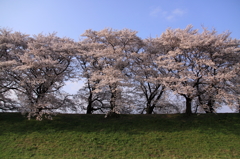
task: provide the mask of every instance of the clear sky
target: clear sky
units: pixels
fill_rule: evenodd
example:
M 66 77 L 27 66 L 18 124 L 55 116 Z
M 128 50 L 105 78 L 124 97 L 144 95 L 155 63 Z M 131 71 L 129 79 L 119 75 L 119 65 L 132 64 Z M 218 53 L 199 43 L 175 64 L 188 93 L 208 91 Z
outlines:
M 215 27 L 219 34 L 228 30 L 232 33 L 230 37 L 240 39 L 240 0 L 0 0 L 0 28 L 9 28 L 13 30 L 32 35 L 40 33 L 49 34 L 47 33 L 57 32 L 60 37 L 68 37 L 78 41 L 80 37 L 87 29 L 100 30 L 105 28 L 122 29 L 126 28 L 138 31 L 138 35 L 142 38 L 153 37 L 159 36 L 163 32 L 169 27 L 173 28 L 184 28 L 190 24 L 199 29 L 203 26 L 211 29 Z M 82 83 L 72 83 L 65 89 L 74 94 Z
M 188 24 L 192 24 L 196 28 L 201 29 L 202 25 L 210 29 L 215 27 L 219 33 L 228 30 L 232 32 L 231 37 L 240 39 L 240 0 L 0 0 L 0 27 L 8 27 L 15 31 L 18 31 L 29 34 L 48 33 L 57 32 L 60 37 L 66 36 L 78 41 L 81 34 L 87 29 L 100 30 L 109 27 L 116 29 L 120 29 L 127 28 L 138 31 L 138 35 L 143 38 L 159 35 L 169 27 L 174 28 L 185 28 Z

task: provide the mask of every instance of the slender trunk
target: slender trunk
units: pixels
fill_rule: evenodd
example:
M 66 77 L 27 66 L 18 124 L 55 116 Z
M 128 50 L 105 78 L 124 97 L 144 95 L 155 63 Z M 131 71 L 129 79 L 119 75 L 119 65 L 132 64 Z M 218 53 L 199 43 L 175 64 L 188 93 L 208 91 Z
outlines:
M 111 93 L 110 104 L 111 109 L 112 111 L 114 107 L 115 109 L 116 103 L 117 94 L 116 87 L 115 86 L 110 86 Z
M 115 84 L 109 85 L 109 86 L 111 94 L 110 103 L 111 110 L 113 110 L 116 106 L 117 92 L 118 94 L 117 89 L 117 83 L 113 83 Z
M 192 99 L 188 97 L 185 97 L 186 101 L 186 114 L 191 115 L 192 113 L 192 104 L 191 106 Z
M 206 109 L 205 110 L 206 113 L 214 113 L 215 111 L 213 107 L 215 101 L 211 99 L 209 99 L 207 104 L 208 108 Z
M 197 105 L 195 111 L 195 115 L 197 113 L 199 105 Z
M 35 108 L 37 105 L 36 114 L 39 115 L 41 114 L 39 113 L 43 110 L 42 105 L 40 108 L 38 105 L 40 100 L 40 103 L 43 97 L 43 95 L 39 93 L 37 96 L 37 98 L 34 104 L 33 105 Z
M 116 103 L 116 91 L 114 91 L 114 93 L 113 91 L 111 95 L 110 104 L 111 109 L 112 111 L 114 107 L 115 109 Z
M 199 105 L 202 106 L 203 105 L 203 101 L 200 94 L 199 96 L 198 94 L 198 98 L 199 104 L 198 103 L 195 111 L 196 114 L 199 106 Z M 206 109 L 204 108 L 203 108 L 204 110 Z M 199 89 L 199 88 L 198 87 L 198 89 Z
M 238 106 L 238 110 L 235 111 L 239 113 L 240 113 L 240 99 L 238 99 L 237 102 Z
M 92 106 L 93 100 L 92 102 L 92 97 L 93 95 L 91 90 L 89 87 L 90 93 L 88 99 L 88 103 L 87 110 L 86 114 L 92 114 L 93 109 Z
M 211 105 L 210 109 L 210 113 L 214 113 L 215 111 L 213 107 Z

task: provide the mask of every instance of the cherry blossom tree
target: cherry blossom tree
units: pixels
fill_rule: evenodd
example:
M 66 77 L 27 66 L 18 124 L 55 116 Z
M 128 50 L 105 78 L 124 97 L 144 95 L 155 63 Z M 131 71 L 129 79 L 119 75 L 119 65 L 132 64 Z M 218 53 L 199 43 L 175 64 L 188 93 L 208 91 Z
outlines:
M 128 77 L 129 70 L 128 67 L 130 64 L 130 57 L 132 53 L 140 51 L 138 45 L 142 40 L 136 36 L 137 32 L 128 29 L 118 30 L 108 29 L 104 29 L 100 31 L 96 31 L 88 30 L 82 35 L 86 37 L 85 42 L 86 40 L 90 46 L 91 44 L 92 49 L 87 51 L 88 54 L 92 54 L 89 56 L 93 57 L 91 62 L 88 67 L 91 68 L 91 76 L 88 77 L 89 83 L 94 84 L 96 88 L 94 88 L 94 92 L 98 93 L 103 91 L 109 93 L 109 107 L 111 111 L 116 112 L 121 112 L 122 108 L 123 101 L 122 97 L 123 97 L 124 88 L 129 86 Z M 96 64 L 98 65 L 96 68 Z
M 133 64 L 131 68 L 131 72 L 133 75 L 133 81 L 135 88 L 136 93 L 138 93 L 139 97 L 140 98 L 144 98 L 145 99 L 140 102 L 145 104 L 145 105 L 142 112 L 142 114 L 145 110 L 146 114 L 151 114 L 154 112 L 154 108 L 160 106 L 160 100 L 163 95 L 165 88 L 165 87 L 162 82 L 158 77 L 161 76 L 165 76 L 165 70 L 161 68 L 159 68 L 155 61 L 156 58 L 158 58 L 159 54 L 155 54 L 159 51 L 158 45 L 154 45 L 156 44 L 153 39 L 149 38 L 144 41 L 144 45 L 142 49 L 141 48 L 141 52 L 133 54 Z
M 215 30 L 209 31 L 205 28 L 203 28 L 203 32 L 199 34 L 198 30 L 194 30 L 191 25 L 184 29 L 168 29 L 160 37 L 155 39 L 160 43 L 158 44 L 165 49 L 165 55 L 160 56 L 156 62 L 158 63 L 159 67 L 168 70 L 168 76 L 159 79 L 163 80 L 165 85 L 178 94 L 184 97 L 186 101 L 186 114 L 192 114 L 192 102 L 195 98 L 208 95 L 208 104 L 203 103 L 200 99 L 200 104 L 204 107 L 207 105 L 212 107 L 212 104 L 217 102 L 219 103 L 224 102 L 230 105 L 234 99 L 233 94 L 228 93 L 225 88 L 227 83 L 235 76 L 237 67 L 228 61 L 225 57 L 230 56 L 235 52 L 239 50 L 239 41 L 235 39 L 231 39 L 228 33 L 217 34 Z
M 20 57 L 22 63 L 15 69 L 19 71 L 18 81 L 19 82 L 18 95 L 24 95 L 24 103 L 28 104 L 23 107 L 29 113 L 29 117 L 34 116 L 38 117 L 36 118 L 40 120 L 43 114 L 49 114 L 53 113 L 53 110 L 66 108 L 70 101 L 67 97 L 67 95 L 62 94 L 60 90 L 64 85 L 64 81 L 67 80 L 73 76 L 73 71 L 72 58 L 76 50 L 75 43 L 71 39 L 65 38 L 59 38 L 54 33 L 46 36 L 41 34 L 33 37 L 27 44 L 28 48 L 25 50 L 24 55 Z
M 12 33 L 12 31 L 8 29 L 0 29 L 0 109 L 4 111 L 14 110 L 18 110 L 19 106 L 19 105 L 16 101 L 11 98 L 12 93 L 13 94 L 12 90 L 16 90 L 18 87 L 17 83 L 12 79 L 15 78 L 13 69 L 17 66 L 20 61 L 19 56 L 23 55 L 24 51 L 27 47 L 27 45 L 28 35 L 17 32 Z
M 228 92 L 235 95 L 235 106 L 236 112 L 239 112 L 240 114 L 240 71 L 239 67 L 240 68 L 239 64 L 240 58 L 240 51 L 236 52 L 234 52 L 232 56 L 226 57 L 227 58 L 231 58 L 227 60 L 229 60 L 229 63 L 234 63 L 234 65 L 239 69 L 236 69 L 236 76 L 229 81 L 227 81 L 226 86 L 227 84 L 226 91 Z
M 216 109 L 224 104 L 233 107 L 239 106 L 240 102 L 239 79 L 240 72 L 239 55 L 240 51 L 239 40 L 230 38 L 230 32 L 225 32 L 218 35 L 215 29 L 210 31 L 206 28 L 203 28 L 201 33 L 190 25 L 183 29 L 167 29 L 160 37 L 150 38 L 143 40 L 137 36 L 137 32 L 127 29 L 118 30 L 106 29 L 99 31 L 87 30 L 82 36 L 86 38 L 77 43 L 70 39 L 57 37 L 55 33 L 47 35 L 42 34 L 31 36 L 17 32 L 13 32 L 6 29 L 0 29 L 0 108 L 2 111 L 19 110 L 26 112 L 29 118 L 34 116 L 40 121 L 44 114 L 50 118 L 57 110 L 76 109 L 76 108 L 71 96 L 61 90 L 67 80 L 81 79 L 86 83 L 73 98 L 82 100 L 81 106 L 85 109 L 87 114 L 95 112 L 100 112 L 109 114 L 114 113 L 128 113 L 134 110 L 136 113 L 136 106 L 147 114 L 151 114 L 155 112 L 181 112 L 181 104 L 167 100 L 175 93 L 177 97 L 181 96 L 185 101 L 186 114 L 192 114 L 193 104 L 197 109 L 201 108 L 207 113 L 213 113 Z M 18 101 L 11 98 L 13 92 L 17 95 Z
M 82 109 L 86 109 L 86 114 L 91 114 L 95 111 L 101 110 L 100 111 L 104 112 L 103 110 L 106 105 L 107 93 L 105 92 L 100 91 L 100 92 L 95 90 L 97 90 L 97 86 L 101 80 L 102 79 L 98 79 L 92 80 L 92 78 L 91 77 L 96 70 L 102 70 L 102 66 L 98 61 L 98 59 L 92 51 L 93 50 L 97 49 L 99 46 L 101 49 L 101 45 L 95 44 L 90 42 L 86 40 L 79 42 L 78 49 L 78 54 L 75 56 L 78 62 L 77 69 L 81 73 L 77 72 L 79 80 L 80 79 L 84 78 L 85 84 L 81 90 L 80 88 L 75 98 L 77 97 L 78 101 L 82 101 L 77 105 L 82 105 Z M 84 104 L 88 106 L 85 108 Z
M 1 74 L 6 76 L 1 78 L 1 92 L 6 93 L 10 90 L 15 91 L 21 106 L 21 111 L 24 111 L 28 113 L 28 117 L 36 116 L 37 120 L 41 120 L 43 114 L 47 114 L 48 118 L 52 114 L 54 109 L 64 109 L 68 103 L 72 102 L 66 97 L 68 96 L 61 93 L 60 90 L 64 85 L 64 81 L 69 79 L 72 75 L 73 68 L 71 64 L 73 55 L 75 51 L 75 43 L 71 40 L 67 38 L 59 38 L 54 33 L 46 36 L 41 34 L 32 37 L 17 32 L 13 33 L 5 31 L 2 38 L 1 45 Z M 3 95 L 1 97 L 5 104 L 10 99 L 6 99 Z

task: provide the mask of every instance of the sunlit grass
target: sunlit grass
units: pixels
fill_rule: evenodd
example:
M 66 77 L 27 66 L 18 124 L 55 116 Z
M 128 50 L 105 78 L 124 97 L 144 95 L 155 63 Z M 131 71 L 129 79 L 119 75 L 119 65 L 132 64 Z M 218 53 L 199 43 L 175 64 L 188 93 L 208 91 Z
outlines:
M 195 115 L 189 117 L 184 115 L 121 115 L 117 118 L 104 119 L 104 115 L 58 115 L 52 120 L 44 120 L 40 122 L 33 120 L 29 121 L 19 114 L 0 114 L 0 158 L 80 158 L 210 158 L 240 158 L 240 114 L 203 114 L 199 116 Z

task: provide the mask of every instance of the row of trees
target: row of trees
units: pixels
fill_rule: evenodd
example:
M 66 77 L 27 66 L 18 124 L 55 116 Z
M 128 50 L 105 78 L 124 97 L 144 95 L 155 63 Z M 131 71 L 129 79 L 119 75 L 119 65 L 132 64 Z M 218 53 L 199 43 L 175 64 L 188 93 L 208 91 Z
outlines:
M 187 114 L 191 114 L 193 110 L 198 111 L 203 111 L 212 113 L 216 108 L 225 104 L 233 108 L 240 104 L 239 90 L 239 59 L 240 49 L 239 47 L 240 41 L 236 39 L 231 39 L 229 31 L 218 35 L 215 30 L 209 31 L 205 27 L 201 33 L 190 25 L 183 29 L 167 29 L 161 36 L 154 38 L 141 39 L 137 36 L 137 32 L 127 29 L 120 30 L 106 29 L 99 31 L 88 30 L 83 34 L 84 38 L 77 43 L 68 38 L 61 38 L 56 36 L 56 34 L 30 36 L 17 32 L 13 33 L 6 29 L 0 29 L 0 110 L 16 110 L 28 113 L 28 117 L 36 116 L 40 121 L 44 113 L 48 118 L 58 110 L 65 111 L 68 109 L 72 110 L 85 109 L 87 114 L 104 112 L 123 113 L 141 113 L 152 114 L 153 112 L 168 113 L 181 112 L 181 100 L 184 99 L 185 104 L 184 109 Z M 85 80 L 85 85 L 74 95 L 70 95 L 66 93 L 61 89 L 67 80 Z M 16 94 L 17 100 L 13 100 L 12 93 Z

